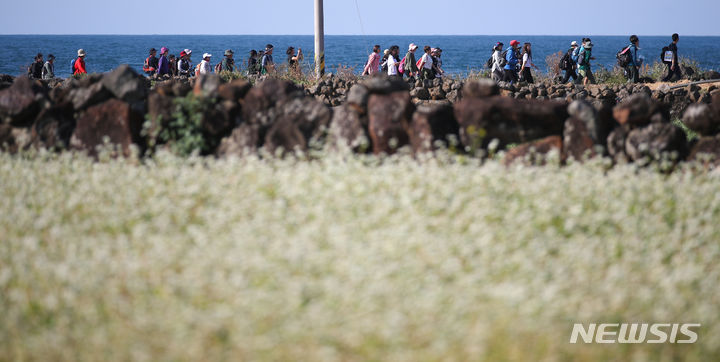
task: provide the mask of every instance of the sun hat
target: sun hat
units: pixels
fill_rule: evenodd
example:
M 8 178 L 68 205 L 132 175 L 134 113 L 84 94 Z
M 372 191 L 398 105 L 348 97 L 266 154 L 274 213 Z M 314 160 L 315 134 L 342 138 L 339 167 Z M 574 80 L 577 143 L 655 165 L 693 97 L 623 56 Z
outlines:
M 512 46 L 521 44 L 516 40 L 511 40 L 510 45 Z
M 208 57 L 212 57 L 212 55 L 208 53 L 204 53 L 203 55 L 203 59 Z
M 81 57 L 86 56 L 86 53 L 84 49 L 79 49 L 77 52 L 78 56 Z
M 411 50 L 416 49 L 419 47 L 416 44 L 412 43 L 409 46 L 409 51 L 413 51 Z
M 577 41 L 572 41 L 571 44 L 571 46 L 578 46 L 578 45 Z
M 388 49 L 386 49 L 383 51 L 384 55 L 385 55 L 389 54 L 390 50 Z
M 184 49 L 183 52 L 185 52 L 186 55 L 190 55 L 192 52 L 192 50 L 188 49 Z
M 234 54 L 232 50 L 228 49 L 229 50 L 225 50 L 224 54 L 225 56 Z

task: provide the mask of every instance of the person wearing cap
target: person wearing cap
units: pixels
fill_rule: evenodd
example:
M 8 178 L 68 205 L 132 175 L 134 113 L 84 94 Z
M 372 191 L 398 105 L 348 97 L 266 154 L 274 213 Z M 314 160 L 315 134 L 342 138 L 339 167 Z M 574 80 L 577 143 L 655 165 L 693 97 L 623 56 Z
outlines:
M 265 52 L 261 59 L 261 74 L 274 73 L 275 69 L 275 65 L 272 57 L 273 49 L 274 48 L 272 44 L 267 44 L 266 47 Z
M 45 63 L 42 70 L 42 79 L 47 80 L 52 79 L 55 77 L 54 72 L 54 63 L 55 57 L 53 54 L 49 54 L 48 59 Z
M 156 49 L 152 47 L 149 51 L 149 56 L 145 59 L 143 67 L 143 71 L 147 74 L 146 75 L 150 76 L 154 75 L 157 70 L 158 66 L 158 59 L 156 56 Z
M 289 47 L 286 52 L 287 58 L 288 73 L 299 74 L 300 72 L 299 62 L 302 61 L 303 57 L 302 51 L 299 47 L 296 55 L 294 52 L 294 47 Z
M 73 75 L 87 74 L 85 61 L 84 59 L 86 55 L 86 53 L 83 49 L 79 49 L 77 53 L 78 56 L 73 63 Z
M 505 57 L 506 61 L 506 65 L 504 67 L 504 74 L 503 81 L 511 83 L 516 83 L 518 80 L 517 70 L 518 60 L 518 48 L 519 42 L 516 40 L 511 40 L 510 44 L 512 48 L 508 50 Z
M 211 63 L 210 63 L 212 55 L 208 53 L 204 53 L 203 55 L 203 59 L 199 65 L 198 68 L 198 73 L 201 74 L 210 74 L 212 71 Z
M 232 72 L 235 70 L 235 66 L 234 59 L 233 60 L 234 53 L 232 50 L 228 49 L 224 51 L 224 57 L 222 61 L 221 62 L 221 71 L 225 71 Z
M 583 78 L 583 84 L 587 85 L 595 82 L 593 74 L 592 74 L 590 61 L 595 59 L 592 54 L 593 43 L 589 40 L 583 45 L 583 49 L 580 53 L 579 64 L 579 68 L 578 72 L 579 76 Z
M 415 81 L 414 76 L 418 74 L 418 69 L 415 58 L 415 52 L 418 48 L 417 44 L 411 43 L 408 48 L 408 52 L 406 53 L 404 67 L 404 71 L 403 75 L 408 75 L 410 83 Z
M 568 82 L 571 77 L 574 83 L 577 79 L 577 74 L 575 70 L 577 65 L 575 59 L 574 61 L 573 55 L 578 48 L 578 44 L 576 41 L 572 41 L 570 47 L 566 53 L 564 57 L 568 60 L 568 64 L 565 65 L 565 73 L 563 77 L 562 82 L 564 84 Z
M 639 68 L 641 64 L 642 60 L 638 57 L 639 43 L 639 39 L 636 35 L 632 35 L 629 40 L 630 40 L 629 50 L 631 55 L 631 59 L 626 67 L 626 71 L 628 82 L 633 83 L 639 83 Z
M 165 47 L 162 47 L 160 51 L 160 57 L 158 63 L 157 72 L 156 72 L 158 76 L 161 76 L 170 74 L 169 68 L 169 64 L 168 55 L 169 49 Z
M 178 67 L 177 71 L 179 76 L 187 76 L 187 77 L 191 76 L 192 63 L 190 58 L 192 51 L 188 49 L 184 49 L 180 54 L 180 59 L 178 63 Z
M 42 75 L 42 71 L 44 63 L 43 60 L 43 56 L 41 53 L 37 53 L 36 58 L 35 56 L 34 61 L 28 69 L 28 76 L 35 79 L 41 79 Z
M 381 48 L 380 45 L 375 45 L 371 53 L 368 57 L 368 59 L 361 75 L 363 76 L 368 75 L 373 75 L 379 72 L 380 68 L 379 67 L 381 58 L 380 53 Z
M 433 71 L 436 78 L 440 78 L 444 75 L 444 71 L 442 68 L 442 49 L 440 48 L 433 48 L 431 51 L 432 56 L 433 60 Z
M 497 42 L 493 50 L 492 58 L 493 60 L 492 68 L 491 69 L 492 79 L 498 82 L 504 80 L 504 71 L 501 65 L 503 61 L 503 54 L 502 56 L 504 44 L 501 42 Z

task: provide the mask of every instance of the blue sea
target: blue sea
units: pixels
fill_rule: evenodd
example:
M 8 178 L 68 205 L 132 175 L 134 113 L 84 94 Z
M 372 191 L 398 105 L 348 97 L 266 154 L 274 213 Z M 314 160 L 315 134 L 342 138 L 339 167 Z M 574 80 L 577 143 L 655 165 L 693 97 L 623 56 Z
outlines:
M 149 48 L 169 47 L 171 53 L 178 55 L 183 48 L 193 49 L 193 63 L 200 62 L 201 54 L 207 52 L 213 54 L 213 64 L 219 62 L 225 49 L 232 49 L 235 53 L 236 63 L 245 62 L 251 49 L 262 49 L 268 42 L 275 46 L 275 62 L 285 62 L 285 49 L 290 46 L 302 48 L 305 54 L 305 62 L 308 67 L 313 59 L 313 35 L 268 36 L 256 35 L 150 35 L 144 36 L 126 35 L 0 35 L 0 74 L 23 75 L 37 52 L 56 55 L 56 76 L 67 77 L 70 73 L 70 63 L 79 48 L 85 49 L 87 53 L 86 61 L 89 72 L 106 72 L 122 64 L 128 64 L 140 71 Z M 582 36 L 350 36 L 329 36 L 325 38 L 326 65 L 331 72 L 339 65 L 352 68 L 357 72 L 361 72 L 365 61 L 374 44 L 379 44 L 384 49 L 392 45 L 399 45 L 403 54 L 409 43 L 417 43 L 421 48 L 425 45 L 443 48 L 443 67 L 448 73 L 462 75 L 472 70 L 481 69 L 490 55 L 492 46 L 499 40 L 508 46 L 511 39 L 533 43 L 534 63 L 544 71 L 547 69 L 545 60 L 548 55 L 560 51 L 566 51 L 573 40 L 580 42 Z M 695 60 L 704 70 L 720 70 L 720 37 L 681 36 L 678 46 L 680 55 Z M 610 68 L 615 64 L 615 53 L 629 42 L 626 36 L 590 36 L 595 46 L 593 52 L 595 57 L 594 66 Z M 670 36 L 641 36 L 640 41 L 641 52 L 648 62 L 658 60 L 662 47 L 670 43 Z

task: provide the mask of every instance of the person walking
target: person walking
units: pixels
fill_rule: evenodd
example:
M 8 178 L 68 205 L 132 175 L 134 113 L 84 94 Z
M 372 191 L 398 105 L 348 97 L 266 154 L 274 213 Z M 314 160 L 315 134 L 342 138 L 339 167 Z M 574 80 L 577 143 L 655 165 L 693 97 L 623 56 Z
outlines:
M 639 83 L 639 68 L 641 64 L 641 60 L 638 55 L 639 47 L 639 39 L 636 35 L 632 35 L 629 40 L 630 40 L 629 50 L 631 57 L 630 61 L 626 68 L 626 73 L 629 83 Z
M 680 80 L 682 76 L 678 60 L 678 53 L 677 44 L 679 41 L 679 35 L 676 33 L 672 35 L 672 42 L 669 44 L 668 49 L 663 55 L 663 60 L 667 66 L 667 74 L 662 80 L 663 82 L 667 82 L 672 80 L 675 76 Z M 669 51 L 672 54 L 668 54 Z
M 221 65 L 220 69 L 221 71 L 234 72 L 235 70 L 234 53 L 231 49 L 227 49 L 224 53 L 224 57 L 222 61 L 221 60 Z
M 212 73 L 211 59 L 212 55 L 208 53 L 204 53 L 203 55 L 203 59 L 198 66 L 198 73 L 201 75 L 208 74 Z
M 162 47 L 160 51 L 160 56 L 158 61 L 158 65 L 156 73 L 159 76 L 167 75 L 170 73 L 169 70 L 169 62 L 168 55 L 169 49 L 165 47 Z
M 503 81 L 511 83 L 516 83 L 518 80 L 517 72 L 518 58 L 517 54 L 519 42 L 516 40 L 512 40 L 510 43 L 511 48 L 507 51 L 505 56 L 506 64 L 503 68 L 504 70 L 504 74 Z
M 419 61 L 418 67 L 420 70 L 420 79 L 424 81 L 427 80 L 431 80 L 435 78 L 432 70 L 433 64 L 433 59 L 431 54 L 432 48 L 426 45 L 424 48 L 424 53 Z
M 156 49 L 152 47 L 149 51 L 149 56 L 145 59 L 143 67 L 143 71 L 147 76 L 151 76 L 155 74 L 157 70 L 158 66 L 158 59 L 156 56 Z
M 180 59 L 178 62 L 177 73 L 179 76 L 188 77 L 191 75 L 192 65 L 190 58 L 192 51 L 188 49 L 184 49 L 180 54 Z
M 431 50 L 431 54 L 433 58 L 433 71 L 434 75 L 436 78 L 440 78 L 444 75 L 445 71 L 442 67 L 442 49 L 440 48 L 434 48 Z
M 385 49 L 383 52 L 383 56 L 381 60 L 380 69 L 381 72 L 383 73 L 387 73 L 388 71 L 388 67 L 387 65 L 388 59 L 390 55 L 390 49 Z
M 41 79 L 42 77 L 42 71 L 44 64 L 43 60 L 43 56 L 41 53 L 37 53 L 36 57 L 35 57 L 33 62 L 28 69 L 28 75 L 30 78 L 37 79 Z
M 275 72 L 275 66 L 272 55 L 274 48 L 272 44 L 267 44 L 266 47 L 265 52 L 261 59 L 261 74 L 266 74 L 271 73 L 271 74 Z
M 531 43 L 525 42 L 523 48 L 522 62 L 521 69 L 521 79 L 531 84 L 535 82 L 534 81 L 531 70 L 531 67 L 539 71 L 539 69 L 533 62 L 532 58 L 532 54 Z
M 579 52 L 579 47 L 577 41 L 572 41 L 570 47 L 561 61 L 565 64 L 561 64 L 565 69 L 565 73 L 563 78 L 561 82 L 563 84 L 568 83 L 569 79 L 572 78 L 574 83 L 577 79 L 577 72 L 576 74 L 577 60 L 576 62 L 577 57 L 576 52 Z
M 42 69 L 42 79 L 47 80 L 52 79 L 55 77 L 54 72 L 54 63 L 55 57 L 53 54 L 49 54 L 48 59 L 45 63 Z
M 258 66 L 258 55 L 257 51 L 253 49 L 254 50 L 250 50 L 248 59 L 247 66 L 248 75 L 253 75 L 258 74 L 259 71 Z
M 400 77 L 398 70 L 399 62 L 399 46 L 393 45 L 390 49 L 386 63 L 388 76 L 395 77 Z
M 411 43 L 406 54 L 405 59 L 404 66 L 403 71 L 404 69 L 403 75 L 407 75 L 409 77 L 408 81 L 414 84 L 415 80 L 415 76 L 418 72 L 418 68 L 416 62 L 415 56 L 415 52 L 418 48 L 417 44 Z
M 73 63 L 73 75 L 76 75 L 87 74 L 86 65 L 85 61 L 86 53 L 84 49 L 80 49 L 76 52 L 78 56 Z
M 172 77 L 177 76 L 178 68 L 178 62 L 175 55 L 170 53 L 169 58 L 169 75 L 174 76 Z
M 298 48 L 298 51 L 295 55 L 294 47 L 289 47 L 286 52 L 287 56 L 288 73 L 298 75 L 300 74 L 300 68 L 299 63 L 303 60 L 303 56 L 301 48 Z
M 501 42 L 497 42 L 493 49 L 492 57 L 491 78 L 497 82 L 504 80 L 504 72 L 502 64 L 503 62 L 503 57 L 502 53 L 504 44 Z
M 374 45 L 372 52 L 369 56 L 366 64 L 363 70 L 362 76 L 369 75 L 371 76 L 376 74 L 379 72 L 380 56 L 380 52 L 381 48 L 380 45 Z
M 593 44 L 589 39 L 583 46 L 583 50 L 579 54 L 579 68 L 578 72 L 579 76 L 583 78 L 583 84 L 587 85 L 590 83 L 594 83 L 594 77 L 592 74 L 590 61 L 596 59 L 592 55 Z

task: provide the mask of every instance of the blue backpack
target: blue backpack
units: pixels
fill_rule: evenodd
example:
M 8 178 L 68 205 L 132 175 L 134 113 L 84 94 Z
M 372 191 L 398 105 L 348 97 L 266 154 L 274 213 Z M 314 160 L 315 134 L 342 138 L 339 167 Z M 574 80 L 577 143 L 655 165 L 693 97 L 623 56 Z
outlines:
M 74 57 L 71 61 L 71 69 L 70 73 L 71 75 L 74 74 L 74 65 L 76 60 Z

